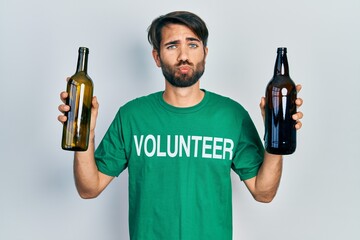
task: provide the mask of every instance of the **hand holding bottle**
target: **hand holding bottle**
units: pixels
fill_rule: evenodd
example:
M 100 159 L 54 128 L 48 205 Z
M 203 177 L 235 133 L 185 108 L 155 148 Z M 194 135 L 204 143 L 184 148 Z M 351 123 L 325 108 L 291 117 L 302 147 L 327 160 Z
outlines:
M 298 130 L 302 127 L 302 123 L 300 120 L 302 119 L 303 115 L 304 114 L 300 111 L 298 111 L 293 115 L 292 116 L 293 120 L 297 121 L 296 122 L 295 128 Z M 264 122 L 265 120 L 265 97 L 262 97 L 259 105 Z M 297 98 L 295 102 L 297 107 L 298 108 L 302 106 L 303 102 L 302 98 Z M 297 87 L 296 88 L 298 94 L 301 91 L 302 87 L 303 86 L 299 84 L 295 86 Z
M 58 106 L 58 109 L 62 114 L 58 116 L 58 121 L 62 123 L 63 124 L 67 121 L 67 117 L 64 114 L 70 110 L 70 106 L 66 105 L 66 100 L 68 97 L 68 93 L 65 91 L 64 91 L 60 93 L 60 98 L 63 103 Z M 96 125 L 96 121 L 98 113 L 99 104 L 96 96 L 93 96 L 92 101 L 91 112 L 90 131 L 90 139 L 92 134 L 93 136 Z M 68 77 L 67 81 L 69 79 Z

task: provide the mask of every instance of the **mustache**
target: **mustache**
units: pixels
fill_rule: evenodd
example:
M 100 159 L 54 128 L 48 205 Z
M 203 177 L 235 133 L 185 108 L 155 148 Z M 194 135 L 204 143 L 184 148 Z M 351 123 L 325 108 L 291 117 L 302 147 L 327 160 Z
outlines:
M 181 67 L 179 66 L 186 65 L 193 66 L 193 63 L 192 63 L 187 60 L 180 60 L 176 66 L 177 67 Z

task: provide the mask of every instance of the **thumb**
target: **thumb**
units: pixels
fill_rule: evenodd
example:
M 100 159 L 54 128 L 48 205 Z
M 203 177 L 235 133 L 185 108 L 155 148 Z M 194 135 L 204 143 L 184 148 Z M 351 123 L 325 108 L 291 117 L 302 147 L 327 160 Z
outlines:
M 265 115 L 265 97 L 262 97 L 259 105 L 261 111 L 261 115 L 262 115 L 264 121 Z
M 91 130 L 94 130 L 96 125 L 96 121 L 98 114 L 99 104 L 96 97 L 97 96 L 93 96 L 92 100 L 91 117 L 91 122 L 90 126 Z

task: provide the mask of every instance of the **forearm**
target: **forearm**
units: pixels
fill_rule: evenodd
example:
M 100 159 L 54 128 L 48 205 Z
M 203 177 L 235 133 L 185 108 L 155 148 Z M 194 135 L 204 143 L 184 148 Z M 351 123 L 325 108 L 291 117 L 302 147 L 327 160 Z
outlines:
M 258 193 L 261 197 L 271 201 L 275 196 L 280 183 L 282 172 L 283 159 L 281 155 L 275 155 L 265 152 L 264 158 L 264 162 L 259 170 L 256 180 L 256 185 L 255 187 Z
M 94 134 L 90 134 L 89 145 L 88 150 L 83 152 L 75 152 L 74 157 L 74 172 L 75 184 L 79 194 L 83 198 L 91 198 L 96 197 L 99 193 L 99 175 L 94 156 Z
M 271 202 L 275 196 L 280 183 L 281 176 L 282 172 L 282 167 L 283 161 L 281 155 L 275 155 L 265 152 L 264 159 L 262 164 L 256 177 L 245 181 L 245 183 L 255 199 L 260 202 Z

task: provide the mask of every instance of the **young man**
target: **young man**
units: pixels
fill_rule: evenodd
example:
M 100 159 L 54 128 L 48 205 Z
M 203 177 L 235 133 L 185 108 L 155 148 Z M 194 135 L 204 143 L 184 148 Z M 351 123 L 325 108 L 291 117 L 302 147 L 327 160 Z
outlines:
M 188 12 L 172 12 L 154 20 L 149 28 L 148 38 L 153 47 L 153 57 L 157 66 L 161 68 L 165 79 L 165 90 L 130 101 L 120 108 L 94 155 L 94 137 L 95 125 L 98 112 L 98 103 L 96 97 L 93 98 L 90 141 L 89 149 L 85 152 L 76 152 L 74 159 L 75 182 L 80 196 L 84 198 L 93 198 L 99 195 L 114 178 L 127 168 L 129 173 L 129 217 L 130 239 L 158 240 L 199 239 L 232 240 L 232 203 L 230 170 L 234 170 L 244 182 L 255 199 L 261 202 L 270 202 L 275 196 L 280 180 L 282 169 L 282 156 L 270 154 L 264 151 L 263 146 L 254 125 L 245 109 L 235 101 L 200 88 L 200 80 L 205 68 L 205 62 L 208 51 L 207 44 L 208 31 L 204 22 L 197 16 Z M 298 121 L 296 128 L 301 128 L 302 113 L 298 112 L 292 117 Z M 63 103 L 58 109 L 64 113 L 70 109 Z M 61 98 L 64 102 L 68 94 L 62 91 Z M 259 105 L 264 115 L 264 98 Z M 66 116 L 60 115 L 59 122 L 66 122 Z M 297 99 L 297 106 L 302 105 L 302 99 Z

